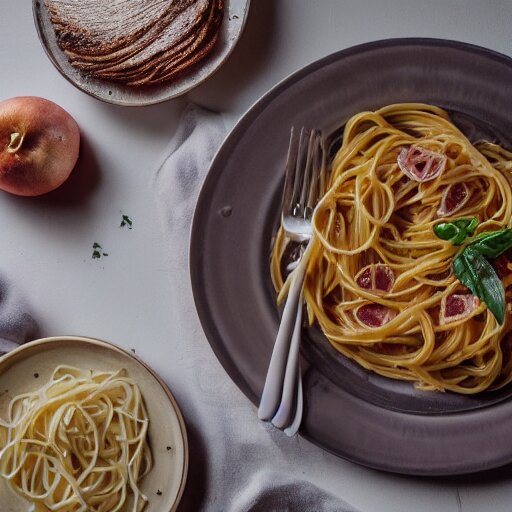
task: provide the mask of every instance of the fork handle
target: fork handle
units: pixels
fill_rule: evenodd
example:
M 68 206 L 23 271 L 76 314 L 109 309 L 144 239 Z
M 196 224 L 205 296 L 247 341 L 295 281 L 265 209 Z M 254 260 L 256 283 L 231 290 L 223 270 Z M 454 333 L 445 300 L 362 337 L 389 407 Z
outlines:
M 299 390 L 297 380 L 298 375 L 300 383 L 299 366 L 299 350 L 301 333 L 302 319 L 302 300 L 300 300 L 297 309 L 296 318 L 290 346 L 287 361 L 283 385 L 282 395 L 278 409 L 275 415 L 272 419 L 272 423 L 276 428 L 283 429 L 292 423 L 292 417 L 296 400 L 300 397 L 297 396 Z
M 296 322 L 296 318 L 302 298 L 302 288 L 310 251 L 312 245 L 310 242 L 294 272 L 275 343 L 272 354 L 258 411 L 258 415 L 259 419 L 267 421 L 271 420 L 277 412 L 281 399 L 283 390 L 283 386 L 290 346 Z
M 295 413 L 293 419 L 287 428 L 284 429 L 285 434 L 290 437 L 293 437 L 298 431 L 302 420 L 303 410 L 303 396 L 302 377 L 300 369 L 300 363 L 298 364 L 297 379 L 297 389 L 296 394 Z

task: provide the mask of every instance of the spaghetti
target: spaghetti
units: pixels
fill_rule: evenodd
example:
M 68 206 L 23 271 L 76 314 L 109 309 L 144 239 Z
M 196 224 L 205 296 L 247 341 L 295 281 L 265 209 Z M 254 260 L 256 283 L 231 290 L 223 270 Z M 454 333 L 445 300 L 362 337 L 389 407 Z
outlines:
M 511 329 L 510 304 L 512 297 L 512 266 L 505 255 L 491 262 L 501 279 L 504 291 L 505 312 L 503 324 L 499 323 L 484 302 L 475 297 L 454 275 L 452 264 L 462 247 L 435 236 L 434 227 L 460 218 L 475 236 L 511 227 L 512 201 L 512 154 L 496 144 L 484 142 L 473 145 L 440 108 L 422 104 L 398 104 L 355 115 L 346 123 L 341 147 L 334 156 L 328 190 L 316 207 L 313 217 L 313 243 L 304 286 L 304 296 L 311 324 L 316 321 L 334 348 L 367 369 L 390 378 L 413 381 L 419 389 L 449 391 L 468 394 L 502 386 L 512 380 L 509 334 Z M 288 241 L 281 227 L 277 234 L 272 251 L 271 271 L 279 302 L 286 295 L 290 280 L 285 278 Z
M 152 464 L 151 455 L 147 442 L 148 419 L 139 388 L 133 380 L 125 376 L 123 370 L 112 372 L 83 371 L 73 367 L 58 366 L 47 384 L 34 392 L 16 396 L 9 405 L 7 422 L 0 420 L 0 474 L 17 493 L 32 503 L 35 510 L 47 510 L 63 512 L 114 512 L 126 509 L 129 492 L 133 495 L 132 512 L 139 512 L 144 509 L 147 500 L 138 487 L 138 481 L 150 471 Z

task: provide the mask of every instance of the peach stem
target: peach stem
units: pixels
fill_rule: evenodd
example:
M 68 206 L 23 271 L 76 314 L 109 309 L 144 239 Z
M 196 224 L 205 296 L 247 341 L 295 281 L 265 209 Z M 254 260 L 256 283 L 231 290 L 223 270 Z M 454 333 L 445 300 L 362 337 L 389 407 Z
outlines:
M 13 133 L 11 133 L 9 146 L 7 148 L 7 152 L 10 153 L 15 153 L 19 150 L 23 143 L 24 136 L 17 132 Z

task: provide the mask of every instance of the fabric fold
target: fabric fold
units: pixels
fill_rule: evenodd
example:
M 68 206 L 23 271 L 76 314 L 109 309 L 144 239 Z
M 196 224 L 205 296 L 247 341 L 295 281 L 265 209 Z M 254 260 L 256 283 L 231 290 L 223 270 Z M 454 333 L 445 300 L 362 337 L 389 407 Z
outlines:
M 9 280 L 4 277 L 0 276 L 0 356 L 14 349 L 23 343 L 37 338 L 38 334 L 38 327 L 36 321 L 30 313 L 28 304 L 20 291 Z
M 226 127 L 221 115 L 190 105 L 184 112 L 179 126 L 155 175 L 153 183 L 166 243 L 166 264 L 172 292 L 169 307 L 172 330 L 169 334 L 169 359 L 173 374 L 172 390 L 176 393 L 189 430 L 190 468 L 188 482 L 180 510 L 187 511 L 236 512 L 284 511 L 355 512 L 354 508 L 337 497 L 322 482 L 333 457 L 299 437 L 290 438 L 270 425 L 258 420 L 255 408 L 233 383 L 216 358 L 204 335 L 195 309 L 188 268 L 188 255 L 190 228 L 197 198 L 213 157 L 224 139 Z

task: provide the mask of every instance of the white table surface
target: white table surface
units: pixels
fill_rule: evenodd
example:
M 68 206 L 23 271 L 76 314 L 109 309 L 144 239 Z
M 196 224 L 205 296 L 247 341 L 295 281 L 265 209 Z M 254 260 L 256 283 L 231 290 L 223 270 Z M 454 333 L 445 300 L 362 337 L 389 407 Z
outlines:
M 512 0 L 253 0 L 246 29 L 237 48 L 222 69 L 186 97 L 146 108 L 126 108 L 107 105 L 80 92 L 59 75 L 47 58 L 36 35 L 30 0 L 0 0 L 0 99 L 23 95 L 43 96 L 60 104 L 75 117 L 82 129 L 82 158 L 70 185 L 55 194 L 38 199 L 26 199 L 0 193 L 0 270 L 22 286 L 40 323 L 42 335 L 77 334 L 101 338 L 135 350 L 164 377 L 180 402 L 187 395 L 182 384 L 173 378 L 173 368 L 180 363 L 180 354 L 174 352 L 167 310 L 172 291 L 165 276 L 187 270 L 171 268 L 164 259 L 164 245 L 173 241 L 163 240 L 150 184 L 154 170 L 177 126 L 180 113 L 188 100 L 225 113 L 230 124 L 234 124 L 252 103 L 278 81 L 304 65 L 337 50 L 368 41 L 392 37 L 416 36 L 448 38 L 481 45 L 512 56 Z M 481 475 L 451 479 L 420 479 L 375 472 L 330 456 L 326 458 L 326 478 L 345 500 L 365 512 L 451 511 L 455 512 L 510 511 L 512 498 L 512 471 L 508 468 Z M 93 242 L 99 242 L 110 256 L 97 260 L 91 259 Z M 129 215 L 135 224 L 132 230 L 118 229 L 122 213 Z

